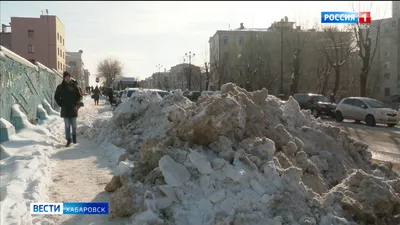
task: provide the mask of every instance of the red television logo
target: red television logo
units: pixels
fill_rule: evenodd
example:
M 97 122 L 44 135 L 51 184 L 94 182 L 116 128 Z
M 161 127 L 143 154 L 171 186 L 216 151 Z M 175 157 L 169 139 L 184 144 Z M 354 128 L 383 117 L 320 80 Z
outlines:
M 371 22 L 371 17 L 370 12 L 359 12 L 358 17 L 358 23 L 361 24 L 370 24 Z

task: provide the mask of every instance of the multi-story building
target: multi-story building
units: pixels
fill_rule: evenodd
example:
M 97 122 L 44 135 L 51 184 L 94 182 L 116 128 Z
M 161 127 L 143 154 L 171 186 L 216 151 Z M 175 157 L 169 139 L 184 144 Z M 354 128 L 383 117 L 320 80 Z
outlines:
M 327 47 L 334 46 L 323 31 L 309 30 L 302 30 L 300 26 L 294 27 L 294 22 L 290 22 L 287 17 L 281 21 L 272 23 L 269 28 L 247 28 L 241 23 L 239 28 L 232 30 L 219 30 L 209 39 L 210 49 L 210 71 L 212 79 L 209 88 L 212 90 L 220 88 L 221 85 L 228 82 L 234 82 L 243 87 L 252 87 L 249 89 L 258 89 L 265 87 L 275 94 L 277 94 L 281 91 L 280 84 L 282 82 L 282 92 L 289 93 L 292 81 L 293 67 L 293 58 L 296 48 L 301 46 L 302 50 L 300 56 L 301 57 L 300 79 L 298 87 L 298 91 L 312 92 L 317 90 L 317 68 L 322 67 L 323 61 L 319 66 L 319 59 L 324 58 L 317 49 L 316 44 Z M 345 32 L 335 31 L 334 35 L 337 43 L 349 43 L 350 37 L 349 32 Z M 346 72 L 343 72 L 341 83 L 346 79 Z M 329 82 L 329 86 L 335 79 L 330 78 Z M 257 71 L 256 75 L 249 75 L 253 71 Z M 283 50 L 283 62 L 281 59 L 281 50 Z M 346 48 L 344 45 L 339 48 Z M 281 77 L 281 67 L 283 72 Z M 251 81 L 252 85 L 247 84 Z
M 85 64 L 84 64 L 82 56 L 83 52 L 84 51 L 80 50 L 77 52 L 66 52 L 67 70 L 71 75 L 71 76 L 77 80 L 79 84 L 82 88 L 87 87 L 85 86 L 89 84 L 85 80 Z
M 392 17 L 379 20 L 372 21 L 371 27 L 372 27 L 371 41 L 374 43 L 376 39 L 377 32 L 375 31 L 379 23 L 380 26 L 379 39 L 373 63 L 370 70 L 368 86 L 369 95 L 381 100 L 388 100 L 393 95 L 400 94 L 400 51 L 400 2 L 392 1 Z M 375 46 L 374 44 L 372 51 L 374 50 Z
M 90 73 L 88 69 L 84 69 L 84 77 L 85 85 L 88 86 L 89 86 Z
M 193 90 L 199 90 L 201 89 L 200 85 L 201 71 L 200 67 L 199 67 L 195 65 L 186 63 L 182 63 L 171 67 L 170 72 L 170 80 L 169 78 L 170 85 L 170 89 L 176 89 L 187 90 L 188 88 L 188 77 L 190 73 L 191 75 L 191 83 L 192 81 L 191 88 Z
M 11 17 L 10 28 L 11 26 L 11 32 L 6 32 L 7 25 L 2 24 L 2 33 L 0 33 L 0 44 L 11 50 L 17 54 L 33 63 L 39 62 L 50 68 L 54 68 L 59 72 L 66 70 L 65 57 L 65 29 L 63 24 L 57 16 L 51 15 L 41 15 L 40 18 Z

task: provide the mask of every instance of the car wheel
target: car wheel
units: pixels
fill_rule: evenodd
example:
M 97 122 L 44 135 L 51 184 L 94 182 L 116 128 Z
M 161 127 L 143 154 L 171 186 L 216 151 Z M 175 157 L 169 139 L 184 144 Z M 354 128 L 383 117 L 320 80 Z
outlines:
M 312 114 L 315 118 L 318 118 L 319 116 L 318 110 L 317 109 L 313 109 Z
M 388 124 L 387 123 L 388 127 L 393 127 L 397 124 Z
M 335 114 L 335 118 L 337 122 L 342 122 L 344 118 L 343 117 L 341 112 L 340 111 L 336 111 Z
M 375 126 L 376 124 L 375 118 L 371 115 L 367 115 L 365 121 L 368 126 Z

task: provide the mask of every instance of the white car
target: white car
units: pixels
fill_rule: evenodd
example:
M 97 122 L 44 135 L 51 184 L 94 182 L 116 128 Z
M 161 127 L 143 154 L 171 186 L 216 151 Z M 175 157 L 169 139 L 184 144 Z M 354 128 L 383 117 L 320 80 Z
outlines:
M 370 126 L 375 126 L 376 123 L 381 123 L 386 124 L 390 127 L 394 127 L 399 121 L 396 111 L 384 105 L 384 103 L 374 99 L 362 97 L 349 97 L 341 100 L 337 106 L 335 112 L 337 122 L 341 122 L 345 119 L 350 119 L 354 120 L 358 122 L 363 121 Z
M 137 92 L 142 91 L 138 88 L 126 88 L 123 92 L 121 96 L 121 102 L 127 101 L 135 92 Z
M 214 93 L 214 91 L 204 91 L 200 94 L 203 95 L 213 95 Z

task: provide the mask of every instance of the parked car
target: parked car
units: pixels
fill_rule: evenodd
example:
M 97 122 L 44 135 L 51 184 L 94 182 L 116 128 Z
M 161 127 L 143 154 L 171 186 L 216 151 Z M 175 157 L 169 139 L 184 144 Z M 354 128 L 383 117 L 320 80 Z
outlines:
M 162 90 L 156 89 L 148 89 L 149 91 L 156 92 L 159 96 L 160 94 L 160 97 L 164 98 L 166 96 L 171 94 L 170 92 Z
M 123 92 L 121 98 L 121 102 L 123 102 L 127 100 L 131 97 L 133 93 L 141 91 L 139 88 L 126 88 Z
M 383 103 L 375 99 L 368 98 L 362 97 L 349 97 L 341 100 L 338 105 L 335 111 L 336 117 L 336 122 L 341 122 L 345 119 L 355 120 L 356 122 L 365 121 L 366 124 L 370 126 L 374 126 L 378 123 L 386 124 L 390 127 L 394 127 L 399 121 L 396 111 L 387 106 Z
M 400 111 L 400 94 L 396 95 L 391 96 L 389 103 L 392 109 L 399 111 Z
M 203 95 L 213 95 L 214 93 L 214 91 L 204 91 L 200 94 Z
M 301 109 L 307 110 L 311 110 L 313 116 L 316 118 L 323 116 L 335 117 L 335 113 L 334 112 L 336 108 L 336 104 L 331 102 L 330 102 L 328 98 L 320 94 L 304 93 L 297 93 L 299 94 L 294 94 L 293 97 L 299 104 Z
M 189 98 L 189 94 L 192 92 L 189 91 L 184 91 L 183 94 L 183 96 L 187 97 L 188 98 Z
M 197 101 L 197 99 L 201 96 L 201 92 L 197 91 L 191 91 L 188 96 L 188 98 L 192 101 Z

